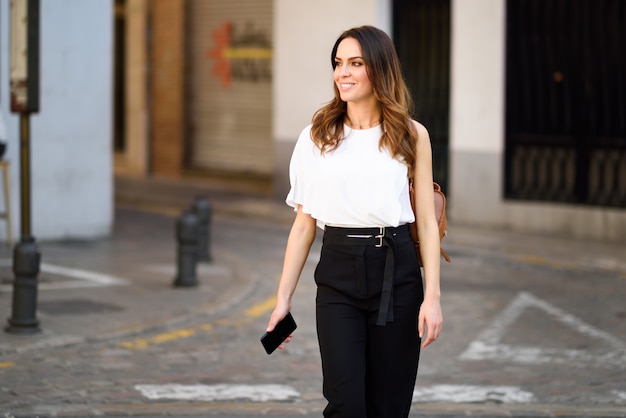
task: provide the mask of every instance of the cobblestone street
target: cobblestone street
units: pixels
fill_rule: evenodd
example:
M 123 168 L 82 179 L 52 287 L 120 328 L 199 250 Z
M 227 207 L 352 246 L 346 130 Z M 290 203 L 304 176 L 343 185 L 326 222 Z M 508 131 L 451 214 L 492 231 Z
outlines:
M 42 262 L 38 305 L 42 334 L 22 336 L 0 333 L 0 409 L 5 417 L 112 416 L 320 416 L 325 403 L 321 395 L 321 374 L 314 322 L 315 286 L 311 277 L 320 251 L 320 232 L 294 298 L 293 314 L 299 327 L 289 349 L 267 356 L 258 342 L 270 314 L 292 214 L 288 208 L 265 202 L 250 202 L 249 216 L 231 213 L 218 203 L 211 232 L 212 261 L 198 265 L 198 288 L 173 288 L 176 271 L 175 214 L 118 207 L 115 234 L 109 239 L 96 242 L 41 242 Z M 441 339 L 422 353 L 411 416 L 548 417 L 626 417 L 626 306 L 623 302 L 626 286 L 625 249 L 605 244 L 451 225 L 444 244 L 452 258 L 452 264 L 442 264 L 442 289 L 445 324 Z M 2 253 L 0 305 L 6 319 L 11 315 L 11 256 L 6 248 Z

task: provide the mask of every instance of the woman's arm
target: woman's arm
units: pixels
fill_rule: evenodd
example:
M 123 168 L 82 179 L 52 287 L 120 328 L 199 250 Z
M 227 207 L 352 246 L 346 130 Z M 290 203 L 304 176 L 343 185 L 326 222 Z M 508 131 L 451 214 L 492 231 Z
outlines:
M 418 329 L 420 337 L 424 337 L 425 325 L 427 330 L 426 339 L 422 342 L 422 347 L 426 347 L 437 339 L 440 333 L 443 321 L 440 300 L 440 242 L 439 231 L 436 219 L 434 203 L 431 144 L 428 132 L 424 126 L 414 121 L 414 125 L 417 130 L 418 138 L 416 145 L 416 158 L 414 178 L 418 233 L 419 237 L 421 258 L 424 270 L 424 278 L 425 286 L 424 301 L 420 309 L 418 321 Z
M 296 288 L 301 273 L 307 258 L 316 233 L 316 221 L 310 215 L 303 212 L 302 208 L 299 204 L 296 216 L 289 235 L 284 258 L 283 267 L 278 287 L 276 307 L 270 317 L 266 331 L 272 331 L 278 322 L 285 317 L 287 313 L 291 310 L 291 300 Z M 288 342 L 291 340 L 291 336 L 285 341 Z M 278 348 L 284 348 L 282 345 Z

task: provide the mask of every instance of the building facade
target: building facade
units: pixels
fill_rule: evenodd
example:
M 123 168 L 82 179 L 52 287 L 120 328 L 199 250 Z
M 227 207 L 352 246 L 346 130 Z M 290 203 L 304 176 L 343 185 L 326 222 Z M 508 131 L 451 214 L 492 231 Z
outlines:
M 285 0 L 219 2 L 210 0 L 126 0 L 127 111 L 126 148 L 118 154 L 117 172 L 148 176 L 237 176 L 265 180 L 272 194 L 280 199 L 288 190 L 287 170 L 290 153 L 300 130 L 310 121 L 312 113 L 332 96 L 329 51 L 336 36 L 347 27 L 373 23 L 394 36 L 408 80 L 417 102 L 417 116 L 429 128 L 433 140 L 435 176 L 448 194 L 450 220 L 455 222 L 516 229 L 521 231 L 554 233 L 617 242 L 626 240 L 626 177 L 624 95 L 623 49 L 625 20 L 624 7 L 618 0 L 579 1 L 576 7 L 564 9 L 559 1 L 479 0 L 426 0 L 418 2 L 395 0 L 293 2 Z M 604 51 L 595 57 L 614 70 L 603 84 L 589 74 L 574 73 L 591 58 L 577 57 L 573 51 Z M 603 131 L 572 123 L 609 100 L 613 110 Z M 611 93 L 585 101 L 572 92 L 608 88 Z M 599 37 L 591 36 L 597 24 L 609 20 L 612 26 Z
M 371 23 L 388 32 L 394 38 L 416 105 L 416 117 L 428 127 L 433 141 L 435 179 L 443 185 L 448 198 L 450 222 L 626 243 L 626 79 L 624 65 L 626 8 L 621 0 L 579 0 L 567 8 L 559 0 L 346 0 L 342 1 L 242 0 L 102 0 L 55 0 L 54 7 L 42 1 L 42 95 L 42 112 L 33 117 L 35 225 L 46 237 L 107 234 L 112 221 L 112 177 L 174 178 L 180 181 L 249 182 L 258 194 L 283 199 L 288 190 L 288 162 L 298 134 L 310 122 L 312 113 L 332 97 L 331 46 L 342 30 L 354 26 Z M 8 1 L 3 1 L 1 13 L 2 85 L 7 87 Z M 12 138 L 18 137 L 17 120 L 2 106 Z M 17 158 L 18 142 L 11 138 L 8 157 Z M 17 190 L 17 167 L 13 167 L 13 190 Z M 7 89 L 1 87 L 2 104 L 7 103 Z M 75 210 L 87 203 L 89 211 Z
M 502 226 L 524 231 L 559 234 L 613 242 L 626 242 L 626 91 L 624 65 L 626 6 L 620 1 L 579 1 L 567 7 L 558 1 L 488 0 L 470 2 L 452 1 L 452 50 L 450 116 L 450 182 L 451 218 L 457 221 L 490 226 Z
M 105 236 L 111 232 L 113 221 L 113 156 L 111 151 L 112 125 L 112 94 L 113 10 L 110 0 L 57 0 L 40 2 L 40 87 L 39 112 L 30 114 L 30 135 L 31 232 L 38 240 L 59 239 L 88 239 Z M 7 149 L 3 158 L 10 163 L 10 176 L 12 227 L 15 242 L 20 231 L 20 138 L 19 115 L 10 111 L 10 0 L 1 0 L 0 8 L 0 116 L 5 124 L 7 133 Z M 0 241 L 7 238 L 6 222 L 0 222 Z

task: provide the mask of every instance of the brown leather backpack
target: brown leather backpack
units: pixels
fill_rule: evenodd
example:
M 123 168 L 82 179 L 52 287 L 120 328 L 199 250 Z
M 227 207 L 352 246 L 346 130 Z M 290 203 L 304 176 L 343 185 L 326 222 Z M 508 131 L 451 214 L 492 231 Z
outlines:
M 447 235 L 446 201 L 445 195 L 441 190 L 440 185 L 434 181 L 434 191 L 435 213 L 439 229 L 440 241 Z M 409 226 L 412 239 L 415 245 L 417 255 L 420 265 L 422 265 L 417 228 L 417 223 L 413 222 Z M 416 219 L 417 219 L 417 215 L 415 205 L 415 194 L 412 180 L 409 180 L 409 192 L 411 205 Z M 442 248 L 440 248 L 440 252 L 448 263 L 451 261 L 446 251 Z

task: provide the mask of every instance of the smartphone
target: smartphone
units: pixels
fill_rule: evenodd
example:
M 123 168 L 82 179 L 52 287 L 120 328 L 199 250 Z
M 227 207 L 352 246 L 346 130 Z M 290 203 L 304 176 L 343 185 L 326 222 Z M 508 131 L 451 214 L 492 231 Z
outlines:
M 290 312 L 276 325 L 273 331 L 264 333 L 260 340 L 268 355 L 275 351 L 278 347 L 297 327 L 297 326 Z

